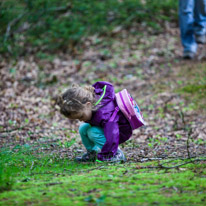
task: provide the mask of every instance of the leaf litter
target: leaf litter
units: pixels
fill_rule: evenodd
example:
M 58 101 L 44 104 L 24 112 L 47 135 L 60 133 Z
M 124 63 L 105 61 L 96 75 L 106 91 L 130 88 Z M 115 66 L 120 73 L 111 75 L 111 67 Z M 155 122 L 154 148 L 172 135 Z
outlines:
M 93 37 L 85 43 L 83 51 L 73 55 L 60 53 L 49 59 L 42 59 L 32 55 L 16 60 L 2 59 L 0 63 L 0 95 L 1 99 L 0 104 L 0 147 L 4 147 L 8 146 L 12 148 L 19 144 L 23 145 L 27 144 L 46 152 L 58 153 L 71 159 L 79 153 L 83 153 L 84 149 L 78 134 L 78 127 L 80 122 L 73 120 L 69 120 L 60 115 L 57 108 L 53 103 L 52 98 L 58 93 L 63 91 L 69 86 L 74 83 L 82 84 L 92 84 L 97 81 L 101 80 L 108 81 L 114 84 L 116 92 L 126 87 L 139 104 L 147 124 L 143 127 L 134 131 L 132 138 L 121 146 L 129 161 L 134 162 L 155 159 L 196 157 L 205 156 L 206 152 L 206 119 L 205 110 L 195 110 L 189 106 L 193 103 L 187 100 L 175 90 L 180 85 L 187 81 L 187 75 L 180 76 L 180 72 L 182 68 L 189 68 L 188 72 L 198 64 L 204 64 L 204 54 L 205 50 L 204 46 L 199 46 L 199 56 L 192 62 L 184 61 L 180 58 L 182 50 L 179 38 L 179 32 L 178 28 L 172 27 L 166 33 L 153 35 L 145 31 L 143 35 L 134 37 L 126 31 L 105 43 L 107 41 L 101 38 L 97 44 L 98 35 Z

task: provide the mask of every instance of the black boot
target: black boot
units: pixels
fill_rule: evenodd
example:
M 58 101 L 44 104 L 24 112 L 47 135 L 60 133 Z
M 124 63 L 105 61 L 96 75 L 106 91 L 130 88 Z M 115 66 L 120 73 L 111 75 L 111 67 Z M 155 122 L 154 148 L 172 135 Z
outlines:
M 93 150 L 94 151 L 89 151 L 86 153 L 82 155 L 84 156 L 80 157 L 76 157 L 75 160 L 78 162 L 95 162 L 97 158 L 97 152 Z

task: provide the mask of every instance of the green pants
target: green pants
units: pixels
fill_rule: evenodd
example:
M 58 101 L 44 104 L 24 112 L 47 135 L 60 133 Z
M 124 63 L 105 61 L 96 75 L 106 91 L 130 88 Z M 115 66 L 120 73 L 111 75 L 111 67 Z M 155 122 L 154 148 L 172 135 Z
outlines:
M 106 140 L 103 129 L 100 127 L 96 126 L 92 126 L 88 123 L 84 123 L 80 125 L 79 130 L 80 135 L 82 140 L 82 142 L 87 150 L 87 151 L 91 151 L 94 150 L 98 152 L 100 152 L 102 148 L 106 141 Z

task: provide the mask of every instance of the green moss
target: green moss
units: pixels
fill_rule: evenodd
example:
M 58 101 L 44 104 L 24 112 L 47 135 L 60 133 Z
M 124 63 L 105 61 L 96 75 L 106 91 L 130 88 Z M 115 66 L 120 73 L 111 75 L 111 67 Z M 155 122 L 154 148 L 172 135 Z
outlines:
M 206 67 L 205 63 L 201 63 L 199 64 L 191 65 L 191 68 L 185 67 L 181 68 L 181 70 L 179 74 L 180 75 L 185 78 L 184 79 L 180 87 L 176 89 L 177 92 L 186 98 L 187 102 L 189 102 L 190 105 L 194 105 L 191 108 L 196 110 L 199 109 L 205 110 L 206 106 Z
M 10 153 L 10 164 L 8 165 L 5 156 L 1 155 L 1 160 L 7 169 L 11 169 L 17 166 L 21 168 L 13 177 L 13 184 L 9 191 L 5 190 L 0 193 L 0 205 L 73 205 L 128 205 L 192 205 L 196 204 L 203 205 L 203 201 L 206 197 L 204 192 L 206 189 L 206 164 L 189 164 L 179 170 L 172 169 L 168 171 L 161 169 L 157 170 L 149 169 L 139 169 L 143 166 L 153 166 L 158 165 L 158 162 L 137 163 L 115 164 L 96 163 L 78 164 L 70 160 L 57 158 L 51 160 L 50 156 L 41 154 L 41 158 L 37 158 L 35 155 L 19 152 L 14 153 Z M 170 164 L 179 164 L 179 161 L 174 161 Z M 31 166 L 34 161 L 33 169 Z M 20 163 L 19 158 L 22 160 Z
M 199 92 L 200 92 L 200 95 L 206 94 L 206 84 L 204 85 L 186 85 L 185 87 L 181 88 L 181 91 L 193 94 Z

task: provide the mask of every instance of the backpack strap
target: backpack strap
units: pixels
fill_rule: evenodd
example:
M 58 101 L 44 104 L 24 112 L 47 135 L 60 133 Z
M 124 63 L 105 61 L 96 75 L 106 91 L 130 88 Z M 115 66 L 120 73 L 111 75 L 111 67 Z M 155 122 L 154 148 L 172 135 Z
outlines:
M 94 105 L 97 106 L 103 98 L 106 92 L 106 89 L 107 85 L 105 85 L 102 90 L 103 90 L 103 94 L 102 95 L 99 99 Z
M 114 120 L 116 116 L 119 111 L 119 107 L 117 107 L 119 106 L 115 107 L 115 110 L 109 120 L 109 122 L 115 121 Z M 104 96 L 106 92 L 106 89 L 107 85 L 105 85 L 102 90 L 103 90 L 103 94 L 102 95 L 99 99 L 94 105 L 96 106 L 100 103 Z
M 109 122 L 115 121 L 114 120 L 116 116 L 119 111 L 119 107 L 115 107 L 115 110 L 109 120 Z

